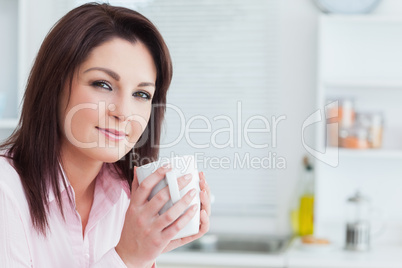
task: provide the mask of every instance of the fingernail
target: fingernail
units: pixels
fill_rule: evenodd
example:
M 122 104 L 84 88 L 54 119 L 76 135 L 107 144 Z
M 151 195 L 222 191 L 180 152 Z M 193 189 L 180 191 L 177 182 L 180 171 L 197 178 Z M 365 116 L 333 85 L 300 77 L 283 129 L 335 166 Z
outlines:
M 195 188 L 194 190 L 193 188 L 190 192 L 190 196 L 193 197 L 195 196 L 196 192 Z
M 198 205 L 196 204 L 194 205 L 193 205 L 191 209 L 193 210 L 191 211 L 196 211 L 198 207 Z
M 162 167 L 166 170 L 170 169 L 171 167 L 171 166 L 168 162 L 166 165 L 165 163 Z
M 192 174 L 190 173 L 191 174 L 186 174 L 184 177 L 185 180 L 190 180 L 192 178 Z

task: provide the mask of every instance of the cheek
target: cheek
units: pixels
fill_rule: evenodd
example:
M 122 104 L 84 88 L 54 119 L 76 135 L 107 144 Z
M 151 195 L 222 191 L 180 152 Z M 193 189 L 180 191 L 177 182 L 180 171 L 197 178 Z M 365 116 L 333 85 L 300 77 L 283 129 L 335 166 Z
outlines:
M 83 108 L 78 111 L 75 113 L 73 118 L 72 119 L 72 125 L 76 128 L 94 127 L 97 123 L 99 120 L 99 113 L 97 108 L 97 106 L 95 110 L 95 104 L 94 107 L 89 108 Z
M 89 137 L 92 133 L 91 128 L 94 132 L 98 121 L 99 121 L 99 105 L 95 97 L 88 94 L 86 88 L 79 88 L 73 88 L 70 100 L 66 111 L 63 117 L 63 122 L 61 122 L 64 127 L 63 131 L 70 140 L 73 139 L 83 142 L 84 141 L 88 141 Z
M 92 131 L 95 132 L 95 127 L 97 124 L 99 116 L 97 108 L 95 104 L 91 105 L 87 104 L 85 105 L 79 105 L 75 106 L 71 109 L 70 109 L 65 118 L 64 124 L 64 128 L 65 133 L 71 136 L 79 141 L 86 141 L 92 133 Z
M 81 87 L 76 89 L 74 93 L 72 94 L 71 99 L 69 106 L 69 118 L 71 118 L 72 125 L 76 127 L 80 127 L 84 126 L 93 122 L 97 122 L 101 114 L 99 110 L 103 107 L 105 107 L 105 101 L 101 102 L 101 100 L 97 98 L 96 94 L 91 94 L 89 89 L 85 87 Z

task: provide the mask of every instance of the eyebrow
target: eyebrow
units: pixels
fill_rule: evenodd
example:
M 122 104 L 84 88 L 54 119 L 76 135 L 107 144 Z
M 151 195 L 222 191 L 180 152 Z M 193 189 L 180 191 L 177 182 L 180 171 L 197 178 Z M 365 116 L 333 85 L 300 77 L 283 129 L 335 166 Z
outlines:
M 115 72 L 107 68 L 99 67 L 93 67 L 84 71 L 84 73 L 86 73 L 90 71 L 96 70 L 104 72 L 110 76 L 115 80 L 118 81 L 120 80 L 120 76 Z M 143 82 L 138 85 L 140 87 L 145 87 L 150 86 L 155 87 L 155 84 L 150 82 Z
M 138 85 L 140 87 L 145 87 L 150 86 L 155 87 L 155 84 L 150 82 L 143 82 Z
M 86 73 L 90 71 L 96 70 L 104 72 L 110 76 L 115 80 L 118 81 L 120 80 L 120 76 L 115 72 L 109 69 L 101 67 L 94 67 L 90 68 L 84 71 L 84 73 Z

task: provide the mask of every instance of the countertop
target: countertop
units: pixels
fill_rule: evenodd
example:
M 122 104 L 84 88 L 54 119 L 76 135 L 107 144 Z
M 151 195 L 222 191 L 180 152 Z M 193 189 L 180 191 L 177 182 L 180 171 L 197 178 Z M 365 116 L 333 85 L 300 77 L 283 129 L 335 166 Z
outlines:
M 286 265 L 283 267 L 296 268 L 397 268 L 395 267 L 402 268 L 402 244 L 394 242 L 374 244 L 368 252 L 354 252 L 343 250 L 343 243 L 337 243 L 325 249 L 311 249 L 301 246 L 300 240 L 296 240 L 294 244 L 290 247 L 286 253 Z
M 302 246 L 299 238 L 294 239 L 284 253 L 274 254 L 225 253 L 189 252 L 180 251 L 167 253 L 160 256 L 157 261 L 160 265 L 182 265 L 185 267 L 191 267 L 191 265 L 223 267 L 243 267 L 290 268 L 402 268 L 402 247 L 401 230 L 393 232 L 388 232 L 390 235 L 386 238 L 379 240 L 373 242 L 370 251 L 366 252 L 352 252 L 343 250 L 343 242 L 334 240 L 331 246 L 320 248 L 311 248 Z
M 285 258 L 285 253 L 275 255 L 267 254 L 232 253 L 217 253 L 195 252 L 172 252 L 163 254 L 157 259 L 157 264 L 180 265 L 199 265 L 210 266 L 243 267 L 258 267 L 281 268 L 286 267 Z

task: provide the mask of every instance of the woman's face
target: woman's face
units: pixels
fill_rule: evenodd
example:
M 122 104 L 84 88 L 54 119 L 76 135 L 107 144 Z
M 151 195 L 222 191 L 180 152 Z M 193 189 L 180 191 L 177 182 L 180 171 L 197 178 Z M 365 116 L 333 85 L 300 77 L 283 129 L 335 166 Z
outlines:
M 70 99 L 68 101 L 68 82 L 65 87 L 59 101 L 59 117 L 62 135 L 62 154 L 68 153 L 77 157 L 82 156 L 104 162 L 115 162 L 129 152 L 138 140 L 147 125 L 151 112 L 151 103 L 155 92 L 156 68 L 152 56 L 144 44 L 140 42 L 132 43 L 119 38 L 115 38 L 93 49 L 86 60 L 80 65 L 73 78 L 72 82 Z

